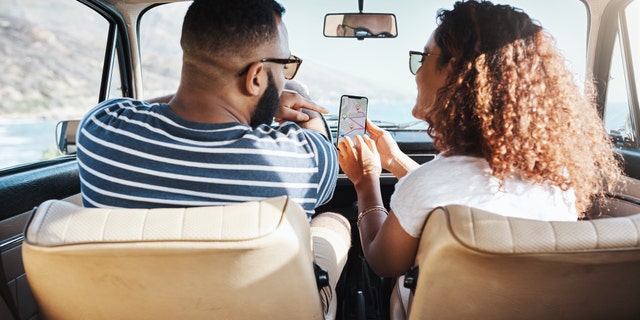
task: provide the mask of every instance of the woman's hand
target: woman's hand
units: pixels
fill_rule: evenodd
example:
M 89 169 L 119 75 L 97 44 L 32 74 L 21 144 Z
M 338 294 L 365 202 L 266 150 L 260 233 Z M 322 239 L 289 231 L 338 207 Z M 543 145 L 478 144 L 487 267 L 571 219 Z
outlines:
M 403 154 L 399 147 L 389 132 L 380 128 L 367 119 L 366 125 L 366 129 L 369 134 L 374 142 L 380 155 L 380 159 L 382 167 L 386 170 L 392 172 L 392 167 L 394 159 L 398 158 Z
M 380 155 L 381 164 L 384 169 L 392 173 L 395 177 L 399 179 L 405 176 L 410 171 L 418 167 L 419 164 L 402 152 L 390 133 L 380 128 L 367 119 L 366 127 L 369 134 L 375 143 Z
M 339 153 L 338 154 L 339 163 L 343 171 L 347 176 L 357 187 L 359 183 L 366 179 L 378 179 L 381 173 L 382 169 L 380 161 L 380 157 L 374 141 L 367 136 L 355 136 L 355 143 L 347 136 L 342 139 L 338 144 Z

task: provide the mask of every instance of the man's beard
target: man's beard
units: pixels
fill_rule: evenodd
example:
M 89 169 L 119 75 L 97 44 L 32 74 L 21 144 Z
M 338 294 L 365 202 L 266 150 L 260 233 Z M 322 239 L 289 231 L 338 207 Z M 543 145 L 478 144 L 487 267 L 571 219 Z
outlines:
M 279 105 L 280 99 L 276 85 L 271 72 L 268 70 L 268 85 L 263 95 L 258 102 L 256 107 L 251 117 L 251 121 L 250 126 L 254 129 L 261 124 L 271 125 L 273 122 L 275 114 Z

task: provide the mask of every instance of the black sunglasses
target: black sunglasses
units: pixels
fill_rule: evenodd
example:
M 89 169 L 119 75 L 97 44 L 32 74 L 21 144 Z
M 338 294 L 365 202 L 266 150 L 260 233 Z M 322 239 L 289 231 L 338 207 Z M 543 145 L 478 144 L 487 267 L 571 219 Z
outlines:
M 387 32 L 383 32 L 378 34 L 374 34 L 369 30 L 367 28 L 357 27 L 353 27 L 343 24 L 343 28 L 353 30 L 355 38 L 356 37 L 375 37 L 382 38 L 393 37 L 392 33 Z
M 287 59 L 269 58 L 265 58 L 258 61 L 259 62 L 268 62 L 282 64 L 285 66 L 283 71 L 285 79 L 290 80 L 294 78 L 303 60 L 294 55 L 292 55 Z M 243 75 L 247 72 L 251 65 L 251 64 L 245 68 L 238 74 L 239 76 Z
M 428 52 L 410 51 L 409 54 L 409 65 L 410 71 L 414 76 L 422 65 L 423 62 L 425 57 L 432 56 L 440 56 L 437 54 L 430 53 Z

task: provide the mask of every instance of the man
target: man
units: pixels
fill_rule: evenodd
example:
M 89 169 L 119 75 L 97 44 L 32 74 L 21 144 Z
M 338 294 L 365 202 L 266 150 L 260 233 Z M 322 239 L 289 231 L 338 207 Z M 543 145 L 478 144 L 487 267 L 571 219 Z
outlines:
M 177 92 L 167 99 L 157 99 L 152 103 L 129 99 L 116 99 L 103 102 L 86 115 L 79 128 L 78 155 L 83 203 L 87 207 L 121 207 L 138 208 L 216 205 L 248 201 L 286 194 L 301 205 L 311 218 L 315 208 L 331 199 L 337 178 L 338 167 L 336 150 L 330 141 L 323 118 L 316 110 L 325 110 L 298 95 L 290 92 L 282 94 L 285 81 L 294 77 L 301 61 L 289 51 L 287 31 L 281 19 L 284 9 L 273 0 L 195 0 L 184 17 L 181 42 L 183 53 L 182 77 Z M 350 240 L 349 225 L 345 218 L 335 214 L 322 214 L 312 220 L 313 243 L 332 244 L 321 248 L 314 247 L 317 263 L 328 270 L 333 289 L 345 262 Z M 293 120 L 274 129 L 270 127 L 275 117 L 281 121 Z M 326 308 L 332 294 L 323 301 Z M 335 298 L 329 311 L 335 312 Z
M 395 37 L 395 30 L 394 19 L 392 15 L 380 14 L 345 14 L 342 23 L 337 26 L 336 32 L 338 36 L 347 37 Z
M 337 177 L 337 165 L 335 149 L 329 142 L 322 117 L 316 112 L 306 109 L 303 114 L 287 107 L 321 109 L 303 98 L 278 101 L 285 82 L 285 74 L 293 76 L 300 62 L 290 57 L 286 29 L 280 19 L 283 10 L 277 3 L 261 1 L 244 2 L 232 5 L 216 2 L 196 1 L 185 17 L 181 43 L 184 52 L 181 82 L 176 93 L 167 103 L 152 104 L 126 99 L 106 101 L 89 113 L 81 124 L 78 156 L 81 170 L 83 202 L 85 206 L 152 207 L 215 205 L 253 200 L 286 194 L 302 205 L 310 217 L 314 209 L 331 198 Z M 298 124 L 287 123 L 275 130 L 269 127 L 279 106 L 278 118 L 295 121 L 297 116 L 305 116 Z

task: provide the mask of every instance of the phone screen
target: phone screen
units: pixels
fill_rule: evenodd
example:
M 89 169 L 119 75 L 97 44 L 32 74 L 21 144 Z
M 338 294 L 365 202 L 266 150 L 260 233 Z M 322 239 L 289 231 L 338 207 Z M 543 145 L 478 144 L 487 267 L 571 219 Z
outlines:
M 344 136 L 348 136 L 352 138 L 357 135 L 364 135 L 366 131 L 366 122 L 368 106 L 368 100 L 366 97 L 346 95 L 341 96 L 338 124 L 338 136 L 337 141 L 339 142 Z

